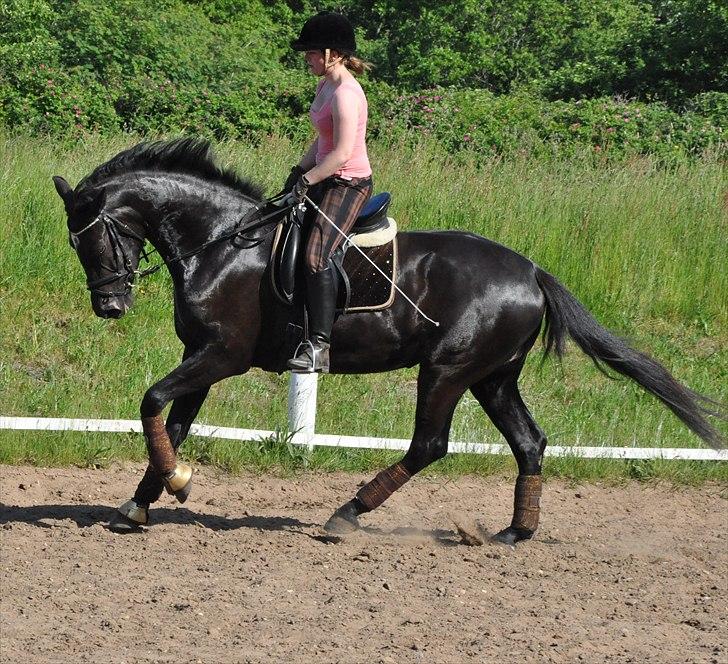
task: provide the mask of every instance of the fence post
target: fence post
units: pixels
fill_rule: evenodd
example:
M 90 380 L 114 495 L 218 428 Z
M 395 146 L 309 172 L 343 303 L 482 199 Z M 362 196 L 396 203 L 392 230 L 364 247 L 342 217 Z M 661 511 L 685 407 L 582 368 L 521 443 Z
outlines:
M 306 374 L 292 373 L 289 384 L 288 405 L 288 430 L 293 433 L 292 441 L 294 444 L 307 445 L 309 450 L 314 450 L 313 439 L 315 431 L 316 408 L 318 377 L 317 373 Z

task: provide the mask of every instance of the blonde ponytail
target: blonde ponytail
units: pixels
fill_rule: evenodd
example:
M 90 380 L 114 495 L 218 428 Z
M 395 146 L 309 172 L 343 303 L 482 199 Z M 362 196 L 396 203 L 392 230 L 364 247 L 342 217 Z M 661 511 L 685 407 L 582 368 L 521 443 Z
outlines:
M 353 55 L 344 55 L 342 58 L 342 62 L 346 68 L 356 75 L 360 75 L 367 71 L 371 70 L 374 66 L 372 64 L 361 59 Z

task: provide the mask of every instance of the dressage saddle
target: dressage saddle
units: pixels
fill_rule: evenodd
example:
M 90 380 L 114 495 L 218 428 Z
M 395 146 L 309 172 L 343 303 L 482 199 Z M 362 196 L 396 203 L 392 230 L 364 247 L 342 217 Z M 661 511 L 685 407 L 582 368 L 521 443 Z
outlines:
M 394 243 L 397 230 L 396 222 L 386 215 L 391 201 L 391 193 L 383 192 L 372 197 L 361 211 L 347 240 L 334 253 L 330 261 L 338 275 L 340 297 L 338 308 L 345 311 L 350 309 L 352 281 L 347 271 L 351 272 L 353 265 L 345 266 L 344 259 L 351 246 L 356 245 L 369 255 L 369 249 Z M 284 304 L 292 305 L 300 265 L 299 260 L 304 240 L 302 228 L 303 221 L 301 212 L 295 207 L 286 220 L 279 226 L 273 245 L 270 267 L 273 289 L 276 295 Z M 393 278 L 396 249 L 391 245 L 388 256 L 380 251 L 369 256 L 376 264 L 383 263 L 380 267 Z M 358 273 L 363 272 L 358 264 L 367 260 L 362 258 L 353 269 Z

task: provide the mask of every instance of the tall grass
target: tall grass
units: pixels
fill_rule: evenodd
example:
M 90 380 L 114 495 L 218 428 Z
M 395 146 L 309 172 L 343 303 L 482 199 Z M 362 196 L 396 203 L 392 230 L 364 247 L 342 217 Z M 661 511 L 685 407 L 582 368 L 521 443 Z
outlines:
M 723 163 L 708 159 L 661 169 L 647 157 L 620 164 L 596 164 L 593 158 L 567 161 L 497 160 L 477 166 L 464 155 L 447 156 L 425 142 L 416 147 L 370 146 L 377 189 L 393 192 L 392 214 L 402 229 L 468 229 L 514 248 L 559 277 L 603 324 L 632 339 L 636 346 L 652 353 L 692 388 L 727 401 L 728 315 L 727 253 L 728 179 Z M 50 178 L 58 173 L 74 184 L 97 165 L 138 139 L 129 136 L 93 137 L 70 148 L 49 139 L 8 136 L 0 138 L 0 415 L 135 418 L 145 389 L 177 365 L 182 349 L 173 332 L 170 280 L 162 272 L 140 284 L 135 308 L 121 321 L 103 321 L 93 316 L 79 263 L 67 242 L 64 211 Z M 628 381 L 608 381 L 574 348 L 561 367 L 551 361 L 539 370 L 539 353 L 531 353 L 521 383 L 524 398 L 554 444 L 697 446 L 701 443 L 662 406 Z M 416 369 L 386 375 L 325 377 L 320 381 L 317 431 L 408 438 L 413 426 Z M 215 385 L 198 419 L 223 425 L 265 429 L 285 428 L 287 377 L 255 371 Z M 112 435 L 50 434 L 4 434 L 0 436 L 0 461 L 68 462 L 141 457 L 143 445 Z M 282 139 L 271 138 L 256 147 L 229 141 L 218 146 L 219 159 L 276 192 L 300 148 Z M 190 441 L 191 455 L 236 469 L 243 463 L 260 467 L 276 455 L 267 449 L 243 452 L 231 443 Z M 468 395 L 459 405 L 453 425 L 452 440 L 497 441 L 500 436 Z M 379 453 L 318 451 L 309 462 L 324 468 L 374 466 L 384 458 Z M 474 460 L 442 463 L 440 468 L 497 470 L 506 462 Z M 552 468 L 568 473 L 562 462 L 548 461 Z

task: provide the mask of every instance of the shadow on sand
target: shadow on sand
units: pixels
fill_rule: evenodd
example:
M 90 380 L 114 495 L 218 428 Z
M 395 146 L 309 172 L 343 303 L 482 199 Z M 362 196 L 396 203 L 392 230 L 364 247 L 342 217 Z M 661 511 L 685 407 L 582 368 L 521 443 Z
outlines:
M 270 531 L 291 531 L 316 527 L 316 524 L 301 521 L 291 517 L 249 515 L 237 518 L 195 512 L 183 507 L 172 508 L 166 507 L 155 507 L 150 525 L 162 524 L 197 525 L 214 531 L 247 528 Z M 80 528 L 90 527 L 96 525 L 106 526 L 116 511 L 113 507 L 97 505 L 51 504 L 25 507 L 11 506 L 0 503 L 0 526 L 9 523 L 24 523 L 40 527 L 49 528 L 54 526 L 53 521 L 71 520 Z
M 194 512 L 184 507 L 157 507 L 153 509 L 150 525 L 172 524 L 203 527 L 215 531 L 235 530 L 242 528 L 264 531 L 283 531 L 303 535 L 325 543 L 338 542 L 340 538 L 328 536 L 322 532 L 320 525 L 286 516 L 248 515 L 239 518 Z M 0 503 L 0 527 L 6 524 L 23 523 L 42 528 L 58 527 L 57 521 L 73 521 L 79 529 L 98 525 L 106 526 L 115 513 L 115 508 L 101 505 L 51 504 L 20 507 Z M 360 532 L 375 537 L 395 537 L 402 540 L 423 541 L 435 541 L 444 546 L 455 546 L 460 543 L 455 532 L 443 529 L 424 529 L 409 527 L 399 527 L 389 530 L 365 525 Z M 140 529 L 136 533 L 145 532 L 148 528 Z

